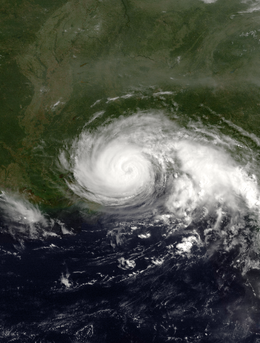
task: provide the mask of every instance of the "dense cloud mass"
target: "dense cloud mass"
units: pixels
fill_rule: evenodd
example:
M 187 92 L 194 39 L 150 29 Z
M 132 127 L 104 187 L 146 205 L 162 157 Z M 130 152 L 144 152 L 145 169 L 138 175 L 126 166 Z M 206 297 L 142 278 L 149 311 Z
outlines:
M 104 206 L 104 210 L 115 206 L 124 207 L 135 207 L 136 211 L 140 211 L 138 205 L 147 206 L 152 210 L 164 202 L 165 210 L 191 222 L 194 213 L 202 207 L 208 212 L 215 207 L 224 207 L 234 211 L 243 211 L 247 209 L 257 211 L 259 203 L 259 190 L 254 172 L 254 165 L 249 170 L 246 160 L 247 148 L 237 141 L 220 133 L 216 128 L 203 126 L 200 122 L 190 121 L 187 127 L 181 127 L 162 113 L 150 112 L 143 112 L 127 117 L 121 117 L 93 131 L 89 131 L 86 127 L 77 139 L 73 141 L 67 151 L 61 151 L 59 158 L 62 166 L 74 176 L 67 183 L 70 189 L 81 198 L 92 201 Z M 241 145 L 243 165 L 233 159 L 231 152 Z

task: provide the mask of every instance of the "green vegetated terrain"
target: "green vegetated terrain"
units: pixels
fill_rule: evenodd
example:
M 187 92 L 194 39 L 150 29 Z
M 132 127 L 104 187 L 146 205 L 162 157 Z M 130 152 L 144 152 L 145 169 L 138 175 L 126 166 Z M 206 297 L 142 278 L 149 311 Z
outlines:
M 52 207 L 67 206 L 75 201 L 66 186 L 66 175 L 59 167 L 59 154 L 83 129 L 93 116 L 98 117 L 87 126 L 91 130 L 120 115 L 130 115 L 140 110 L 158 109 L 170 114 L 174 111 L 185 118 L 195 116 L 215 126 L 223 117 L 250 133 L 259 136 L 260 122 L 259 62 L 260 42 L 260 27 L 258 20 L 259 13 L 244 13 L 247 5 L 234 0 L 228 1 L 220 0 L 210 5 L 198 0 L 167 1 L 135 0 L 43 1 L 1 1 L 0 10 L 1 49 L 0 54 L 0 186 L 2 191 L 18 192 L 33 202 Z M 171 92 L 170 96 L 154 96 L 160 92 Z

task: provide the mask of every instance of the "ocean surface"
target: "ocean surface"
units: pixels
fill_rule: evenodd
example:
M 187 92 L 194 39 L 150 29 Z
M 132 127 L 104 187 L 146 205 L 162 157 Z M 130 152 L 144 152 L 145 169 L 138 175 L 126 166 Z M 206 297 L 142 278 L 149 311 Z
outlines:
M 260 54 L 260 0 L 55 0 L 2 0 L 0 8 L 0 342 L 25 343 L 260 343 Z

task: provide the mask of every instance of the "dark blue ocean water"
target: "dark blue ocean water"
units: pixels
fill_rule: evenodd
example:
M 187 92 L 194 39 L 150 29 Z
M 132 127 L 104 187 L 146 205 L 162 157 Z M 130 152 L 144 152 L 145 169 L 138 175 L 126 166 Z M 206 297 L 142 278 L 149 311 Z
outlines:
M 241 263 L 234 263 L 244 255 L 240 243 L 227 252 L 219 241 L 218 248 L 211 252 L 203 246 L 194 245 L 188 254 L 178 252 L 177 245 L 186 237 L 193 235 L 195 230 L 203 236 L 203 225 L 189 227 L 183 232 L 178 232 L 167 237 L 167 227 L 161 223 L 148 228 L 147 223 L 123 223 L 118 230 L 108 233 L 108 229 L 117 224 L 112 218 L 99 216 L 94 223 L 87 223 L 78 219 L 75 233 L 39 241 L 28 240 L 20 244 L 7 235 L 1 234 L 1 342 L 186 342 L 257 342 L 260 334 L 259 319 L 259 301 L 256 297 L 260 275 L 258 270 L 251 269 L 246 275 L 241 275 Z M 135 261 L 134 268 L 122 262 L 122 259 Z M 220 239 L 212 236 L 212 246 Z M 245 254 L 251 249 L 249 242 Z M 245 239 L 253 239 L 247 234 Z M 138 227 L 131 231 L 134 224 Z

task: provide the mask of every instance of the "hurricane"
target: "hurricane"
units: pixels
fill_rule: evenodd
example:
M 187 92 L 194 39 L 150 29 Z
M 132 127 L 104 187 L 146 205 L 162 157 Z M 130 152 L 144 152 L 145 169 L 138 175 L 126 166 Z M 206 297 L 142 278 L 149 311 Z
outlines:
M 186 127 L 181 127 L 176 118 L 172 121 L 166 113 L 158 111 L 145 111 L 112 120 L 95 130 L 89 130 L 87 125 L 80 134 L 78 138 L 74 139 L 68 147 L 60 152 L 59 159 L 61 166 L 71 175 L 66 181 L 67 185 L 80 199 L 93 202 L 103 206 L 101 211 L 122 210 L 130 214 L 159 213 L 169 213 L 188 225 L 200 214 L 216 213 L 220 208 L 224 211 L 246 213 L 250 211 L 257 216 L 259 207 L 259 187 L 257 183 L 256 170 L 247 146 L 214 128 L 206 127 L 199 121 L 190 120 Z M 238 148 L 242 156 L 239 161 L 233 157 Z

